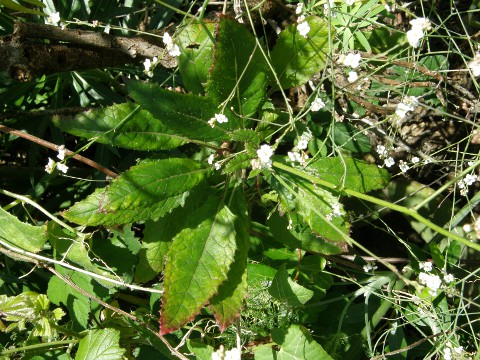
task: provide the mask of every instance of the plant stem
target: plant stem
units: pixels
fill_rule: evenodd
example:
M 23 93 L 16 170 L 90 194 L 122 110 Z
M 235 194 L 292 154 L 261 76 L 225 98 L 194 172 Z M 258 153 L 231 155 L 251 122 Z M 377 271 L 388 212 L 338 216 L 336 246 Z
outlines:
M 414 218 L 433 230 L 447 237 L 457 241 L 475 250 L 480 251 L 480 244 L 475 243 L 452 233 L 435 224 L 422 216 L 415 210 L 407 208 L 403 206 L 391 203 L 381 199 L 352 190 L 341 187 L 296 169 L 275 161 L 273 164 L 274 167 L 310 181 L 313 183 L 335 191 L 367 201 L 390 209 Z
M 62 347 L 67 346 L 71 344 L 75 344 L 79 342 L 79 340 L 77 339 L 70 339 L 72 340 L 51 341 L 53 342 L 35 344 L 22 347 L 12 348 L 14 349 L 3 350 L 0 352 L 0 356 L 4 356 L 26 351 L 35 350 L 46 348 L 49 350 L 51 350 L 58 347 Z

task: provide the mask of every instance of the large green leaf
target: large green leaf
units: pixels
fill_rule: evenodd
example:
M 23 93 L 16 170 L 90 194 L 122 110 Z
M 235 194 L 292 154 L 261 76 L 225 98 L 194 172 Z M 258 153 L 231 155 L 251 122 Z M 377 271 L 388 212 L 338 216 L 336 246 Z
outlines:
M 205 25 L 212 33 L 216 24 L 212 23 L 204 23 L 203 26 L 198 22 L 189 20 L 189 23 L 181 29 L 178 35 L 178 44 L 181 50 L 181 54 L 178 59 L 178 63 L 179 69 L 185 88 L 195 94 L 204 95 L 204 87 L 207 81 L 208 74 L 213 62 L 213 50 L 214 46 L 212 40 L 208 35 L 204 28 Z
M 64 217 L 73 222 L 86 225 L 113 224 L 124 224 L 142 220 L 157 219 L 183 203 L 184 197 L 188 195 L 188 191 L 200 183 L 208 174 L 210 170 L 203 168 L 199 163 L 192 160 L 171 158 L 170 159 L 145 161 L 131 168 L 105 188 L 98 189 L 84 200 L 79 202 L 63 213 Z
M 315 185 L 302 178 L 282 172 L 281 176 L 271 181 L 271 185 L 276 190 L 279 195 L 283 210 L 287 212 L 292 220 L 294 220 L 300 224 L 304 223 L 308 225 L 314 234 L 328 241 L 334 241 L 341 242 L 345 241 L 345 235 L 349 234 L 350 223 L 348 223 L 346 214 L 341 203 L 339 203 L 339 196 L 330 191 Z
M 328 21 L 312 15 L 305 20 L 310 27 L 307 38 L 303 37 L 297 30 L 297 24 L 293 24 L 289 26 L 281 32 L 271 53 L 271 62 L 279 80 L 280 84 L 272 77 L 272 86 L 284 88 L 284 89 L 298 86 L 304 83 L 324 68 L 326 63 L 325 59 L 329 49 L 329 39 L 333 39 L 333 28 L 329 30 Z
M 196 211 L 190 214 L 185 229 L 176 236 L 168 252 L 168 261 L 164 272 L 165 276 L 160 323 L 160 333 L 164 334 L 174 331 L 193 318 L 217 291 L 219 287 L 227 278 L 227 274 L 233 261 L 236 248 L 236 237 L 235 224 L 236 216 L 224 205 L 212 196 L 205 204 Z
M 12 0 L 0 0 L 0 5 L 4 6 L 11 9 L 15 11 L 27 13 L 41 16 L 45 16 L 45 14 L 44 13 L 37 10 L 31 9 L 20 4 Z M 40 6 L 45 7 L 44 3 Z M 26 2 L 30 2 L 32 1 L 28 1 Z
M 286 329 L 273 329 L 272 334 L 272 340 L 280 346 L 280 349 L 276 355 L 275 359 L 282 360 L 300 359 L 305 360 L 332 360 L 332 357 L 323 349 L 321 345 L 314 341 L 308 330 L 302 326 L 298 325 L 293 325 Z
M 314 294 L 312 291 L 298 284 L 291 279 L 286 269 L 285 263 L 283 264 L 277 272 L 268 291 L 274 297 L 282 301 L 286 301 L 290 306 L 300 306 L 304 305 L 307 301 L 311 299 Z
M 22 222 L 12 215 L 0 207 L 0 239 L 5 242 L 30 252 L 36 253 L 41 251 L 47 239 L 44 228 L 35 226 Z
M 231 18 L 223 16 L 217 26 L 214 65 L 207 84 L 207 94 L 218 104 L 223 104 L 228 108 L 233 107 L 237 113 L 247 116 L 252 115 L 264 99 L 268 80 L 266 62 L 252 33 L 247 28 Z
M 123 359 L 124 349 L 120 348 L 119 344 L 120 340 L 120 331 L 112 328 L 105 328 L 107 329 L 95 330 L 89 330 L 86 336 L 80 341 L 75 360 L 119 360 Z
M 369 138 L 364 134 L 358 128 L 351 124 L 347 123 L 335 122 L 334 125 L 334 142 L 339 146 L 349 151 L 354 152 L 367 153 L 371 151 L 371 146 Z
M 230 208 L 236 216 L 235 222 L 236 240 L 236 244 L 237 248 L 234 260 L 227 275 L 227 280 L 221 284 L 216 295 L 210 301 L 210 309 L 213 311 L 221 332 L 224 331 L 234 320 L 240 316 L 240 311 L 243 307 L 243 303 L 247 295 L 247 263 L 249 243 L 249 219 L 244 195 L 241 187 L 237 187 L 234 191 L 230 204 Z
M 341 187 L 359 192 L 366 193 L 373 190 L 385 188 L 389 183 L 390 176 L 387 170 L 380 168 L 374 164 L 369 164 L 357 159 L 346 157 L 332 157 L 328 158 L 321 158 L 309 164 L 305 171 L 321 179 Z
M 228 131 L 237 128 L 237 119 L 229 109 L 224 109 L 223 114 L 228 117 L 228 122 L 219 124 L 218 122 L 213 128 L 208 122 L 216 114 L 223 111 L 210 98 L 191 94 L 182 94 L 177 92 L 165 90 L 158 85 L 136 81 L 130 81 L 128 84 L 128 91 L 138 104 L 151 113 L 172 131 L 191 140 L 204 141 L 223 141 L 228 139 Z
M 77 136 L 89 139 L 93 139 L 98 142 L 115 146 L 139 150 L 161 150 L 172 149 L 182 145 L 184 139 L 175 134 L 148 112 L 139 108 L 139 106 L 131 103 L 124 103 L 94 110 L 92 110 L 81 113 L 72 118 L 56 116 L 54 122 L 61 130 Z

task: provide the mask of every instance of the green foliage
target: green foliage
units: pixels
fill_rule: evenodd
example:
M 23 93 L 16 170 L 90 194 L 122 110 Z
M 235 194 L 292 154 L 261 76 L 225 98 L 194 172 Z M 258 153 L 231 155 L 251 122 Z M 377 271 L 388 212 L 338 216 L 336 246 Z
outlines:
M 144 4 L 139 1 L 0 1 L 0 31 L 10 36 L 15 21 L 43 24 L 47 15 L 59 13 L 62 26 L 73 32 L 45 30 L 45 34 L 15 38 L 50 51 L 83 51 L 81 56 L 55 57 L 72 64 L 71 71 L 59 73 L 45 65 L 45 75 L 21 85 L 8 77 L 22 69 L 2 69 L 1 82 L 0 193 L 0 358 L 57 359 L 210 359 L 214 356 L 271 359 L 448 358 L 448 352 L 472 358 L 478 347 L 475 335 L 480 329 L 470 309 L 478 304 L 475 263 L 480 248 L 478 174 L 478 87 L 475 81 L 480 57 L 471 50 L 478 48 L 474 20 L 475 6 L 462 10 L 460 4 L 450 4 L 448 11 L 426 1 L 405 6 L 381 0 L 325 1 L 287 5 L 235 3 L 233 9 L 173 0 Z M 126 66 L 84 70 L 75 67 L 90 53 L 97 57 L 110 46 L 132 58 Z M 109 34 L 103 44 L 88 44 L 86 30 Z M 406 33 L 415 23 L 422 23 L 421 33 Z M 138 35 L 134 45 L 125 46 L 125 37 Z M 155 45 L 164 48 L 160 54 L 149 52 Z M 54 160 L 56 172 L 43 171 Z M 412 46 L 415 34 L 423 40 Z M 0 47 L 12 39 L 4 36 Z

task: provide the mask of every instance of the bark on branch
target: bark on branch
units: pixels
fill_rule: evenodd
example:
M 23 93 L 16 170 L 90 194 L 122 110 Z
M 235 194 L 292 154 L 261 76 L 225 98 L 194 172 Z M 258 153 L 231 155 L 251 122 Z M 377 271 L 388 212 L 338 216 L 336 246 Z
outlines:
M 99 32 L 75 29 L 62 29 L 55 26 L 30 23 L 15 23 L 13 34 L 0 38 L 0 70 L 7 71 L 14 80 L 21 81 L 29 81 L 35 77 L 40 75 L 66 71 L 75 71 L 99 68 L 103 68 L 140 63 L 146 58 L 158 57 L 164 67 L 171 68 L 177 65 L 175 58 L 171 57 L 168 53 L 158 42 L 158 38 L 138 37 L 122 37 Z

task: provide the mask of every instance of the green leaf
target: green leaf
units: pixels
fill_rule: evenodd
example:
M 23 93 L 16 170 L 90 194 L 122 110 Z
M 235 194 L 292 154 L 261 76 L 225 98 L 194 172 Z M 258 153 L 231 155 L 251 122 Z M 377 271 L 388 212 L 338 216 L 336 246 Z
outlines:
M 139 106 L 131 103 L 123 103 L 94 110 L 90 110 L 79 114 L 72 118 L 56 116 L 53 122 L 63 131 L 81 137 L 93 140 L 97 142 L 131 149 L 148 151 L 149 150 L 166 150 L 175 148 L 183 144 L 184 139 L 174 133 L 158 120 L 153 117 L 149 112 L 139 109 Z
M 341 187 L 363 193 L 366 193 L 373 190 L 385 188 L 389 184 L 390 176 L 387 170 L 379 168 L 375 165 L 366 163 L 360 160 L 344 156 L 343 158 L 337 157 L 321 158 L 309 164 L 306 171 L 319 178 Z
M 221 284 L 216 295 L 211 299 L 209 308 L 213 311 L 214 315 L 221 332 L 222 332 L 240 316 L 240 311 L 243 307 L 243 303 L 247 295 L 247 263 L 249 243 L 249 220 L 247 210 L 247 206 L 243 192 L 241 187 L 237 187 L 235 190 L 230 202 L 231 206 L 230 208 L 236 217 L 234 222 L 236 237 L 236 251 L 234 257 L 234 261 L 231 266 L 227 275 L 227 280 Z
M 207 32 L 199 22 L 193 21 L 182 27 L 178 35 L 178 44 L 181 54 L 178 59 L 179 70 L 186 89 L 195 94 L 204 95 L 204 87 L 207 81 L 208 74 L 213 62 L 213 57 L 214 45 Z M 204 21 L 203 25 L 213 32 L 215 25 L 214 23 L 205 23 Z
M 129 93 L 135 100 L 139 104 L 172 131 L 191 140 L 202 141 L 224 141 L 228 139 L 228 131 L 237 128 L 237 119 L 229 109 L 225 108 L 223 113 L 228 119 L 228 123 L 216 123 L 213 128 L 207 123 L 216 114 L 222 112 L 220 108 L 210 98 L 191 94 L 182 94 L 177 92 L 165 90 L 159 86 L 151 83 L 146 83 L 138 81 L 130 81 L 127 86 Z
M 334 39 L 333 28 L 329 28 L 327 21 L 315 16 L 311 16 L 305 20 L 311 28 L 306 39 L 297 31 L 297 24 L 293 24 L 289 26 L 281 32 L 271 53 L 271 62 L 279 79 L 280 85 L 275 82 L 271 86 L 278 87 L 279 86 L 284 89 L 298 86 L 306 82 L 314 75 L 321 71 L 325 66 L 326 62 L 325 58 L 330 46 L 329 39 Z
M 98 189 L 84 200 L 77 203 L 62 214 L 68 220 L 79 224 L 88 225 L 111 224 L 124 224 L 142 220 L 157 219 L 183 203 L 189 191 L 205 179 L 210 170 L 202 167 L 199 163 L 188 159 L 171 159 L 146 161 L 134 166 L 116 179 L 106 188 Z
M 346 214 L 341 203 L 339 203 L 339 195 L 311 183 L 302 178 L 282 172 L 281 177 L 272 178 L 271 183 L 272 187 L 276 190 L 279 195 L 284 212 L 288 212 L 292 222 L 296 216 L 300 217 L 294 220 L 301 224 L 306 223 L 315 235 L 323 238 L 328 241 L 336 241 L 341 242 L 345 241 L 345 235 L 349 234 L 350 225 L 347 220 Z
M 266 62 L 253 34 L 244 26 L 237 21 L 230 17 L 222 16 L 217 26 L 216 37 L 214 66 L 210 74 L 206 89 L 208 94 L 216 103 L 228 108 L 233 107 L 236 113 L 247 117 L 253 115 L 265 97 L 268 79 Z
M 199 339 L 187 339 L 187 346 L 190 352 L 192 352 L 197 360 L 211 360 L 212 358 L 212 354 L 214 351 L 213 347 L 206 344 Z
M 102 269 L 103 265 L 99 266 L 95 265 L 90 258 L 89 245 L 85 243 L 84 239 L 79 238 L 60 227 L 56 222 L 48 222 L 48 229 L 49 241 L 55 249 L 56 253 L 59 258 L 68 260 L 80 266 L 84 269 L 103 276 L 118 279 L 118 278 L 115 274 L 106 271 Z M 108 282 L 99 280 L 105 287 L 112 287 L 112 284 Z M 93 253 L 91 257 L 96 257 Z
M 236 248 L 236 234 L 235 227 L 236 216 L 224 205 L 220 204 L 216 197 L 211 197 L 205 204 L 189 216 L 185 229 L 176 236 L 168 252 L 168 261 L 164 272 L 165 276 L 163 300 L 160 322 L 160 333 L 164 334 L 174 331 L 193 318 L 217 291 L 219 287 L 227 278 L 227 273 L 233 261 Z
M 0 207 L 0 239 L 9 244 L 20 248 L 30 252 L 37 253 L 42 250 L 47 238 L 44 227 L 35 226 L 22 222 L 12 215 Z
M 303 359 L 308 360 L 334 360 L 326 352 L 321 345 L 314 341 L 308 330 L 302 326 L 298 325 L 293 325 L 286 329 L 273 329 L 272 334 L 272 340 L 280 346 L 280 349 L 275 358 L 279 360 Z
M 290 306 L 300 306 L 304 305 L 307 301 L 311 299 L 314 294 L 312 291 L 294 282 L 290 277 L 286 269 L 285 263 L 283 264 L 277 272 L 268 291 L 270 295 L 277 299 L 282 301 L 286 301 Z
M 343 148 L 352 152 L 367 153 L 371 151 L 371 146 L 369 138 L 365 135 L 357 128 L 353 125 L 346 123 L 335 122 L 334 127 L 334 141 L 338 146 Z
M 123 359 L 124 349 L 120 348 L 119 344 L 120 338 L 120 331 L 110 328 L 88 331 L 87 335 L 80 341 L 75 360 L 119 360 Z
M 11 0 L 0 0 L 0 5 L 4 6 L 15 11 L 16 11 L 42 16 L 46 16 L 44 13 L 36 10 L 31 9 L 19 4 L 18 3 Z
M 287 246 L 291 249 L 301 249 L 316 253 L 328 255 L 337 255 L 345 252 L 347 245 L 343 242 L 332 242 L 326 241 L 320 237 L 316 236 L 308 225 L 303 223 L 299 217 L 295 216 L 290 216 L 291 224 L 289 224 L 289 220 L 287 216 L 281 216 L 277 211 L 268 219 L 267 223 L 275 239 L 276 239 Z

